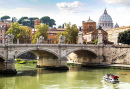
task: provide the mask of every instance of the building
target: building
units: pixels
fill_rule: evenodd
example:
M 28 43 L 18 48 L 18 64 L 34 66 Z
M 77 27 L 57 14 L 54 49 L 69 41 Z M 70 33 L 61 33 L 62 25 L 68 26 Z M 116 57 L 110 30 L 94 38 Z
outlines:
M 94 43 L 94 40 L 97 39 L 98 39 L 98 34 L 99 28 L 95 30 L 91 32 L 90 32 L 83 36 L 84 41 L 86 41 L 88 43 Z M 103 38 L 103 42 L 105 45 L 108 41 L 108 33 L 102 29 L 101 30 Z
M 114 28 L 119 28 L 119 27 L 118 23 L 116 23 Z
M 118 36 L 120 32 L 123 32 L 128 30 L 129 28 L 130 30 L 130 26 L 125 26 L 127 27 L 123 27 L 112 29 L 108 31 L 107 30 L 108 36 L 108 40 L 112 42 L 114 42 L 114 44 L 118 44 Z
M 82 21 L 82 28 L 83 30 L 82 31 L 84 36 L 87 32 L 88 33 L 95 30 L 96 28 L 96 22 L 90 19 L 90 16 L 89 19 L 86 21 Z
M 110 15 L 108 14 L 106 9 L 105 9 L 103 14 L 101 15 L 99 19 L 98 24 L 99 25 L 106 31 L 113 29 L 113 21 Z
M 35 29 L 36 25 L 40 25 L 40 20 L 39 19 L 35 19 L 34 22 L 34 27 Z
M 0 43 L 5 43 L 5 35 L 6 31 L 10 28 L 11 24 L 12 23 L 0 22 Z
M 65 30 L 65 28 L 50 28 L 47 33 L 48 37 L 48 43 L 51 44 L 58 44 L 57 38 L 58 40 L 57 36 L 58 38 L 58 34 L 59 32 L 63 33 Z

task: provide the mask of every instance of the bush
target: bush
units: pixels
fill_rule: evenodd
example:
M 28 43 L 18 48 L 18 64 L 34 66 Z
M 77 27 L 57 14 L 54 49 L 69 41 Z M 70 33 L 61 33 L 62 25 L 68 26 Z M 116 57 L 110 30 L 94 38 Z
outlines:
M 95 38 L 94 42 L 97 46 L 98 40 L 99 39 L 96 39 Z

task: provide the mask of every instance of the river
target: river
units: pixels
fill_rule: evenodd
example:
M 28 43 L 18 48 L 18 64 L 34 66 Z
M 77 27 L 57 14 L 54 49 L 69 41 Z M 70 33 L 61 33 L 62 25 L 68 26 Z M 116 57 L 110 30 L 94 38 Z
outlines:
M 73 67 L 71 66 L 68 71 L 48 70 L 41 68 L 36 68 L 36 65 L 34 64 L 16 64 L 16 70 L 18 71 L 17 75 L 13 76 L 10 76 L 0 75 L 0 89 L 130 89 L 130 70 L 110 69 L 93 69 L 77 67 Z M 108 73 L 114 74 L 119 76 L 120 83 L 119 84 L 115 84 L 107 83 L 102 80 L 102 77 Z

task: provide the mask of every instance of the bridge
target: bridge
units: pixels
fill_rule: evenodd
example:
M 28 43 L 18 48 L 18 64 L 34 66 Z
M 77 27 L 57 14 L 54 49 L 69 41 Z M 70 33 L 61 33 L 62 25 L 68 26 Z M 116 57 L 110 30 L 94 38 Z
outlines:
M 0 44 L 0 70 L 4 70 L 5 71 L 7 70 L 12 71 L 16 71 L 15 68 L 15 59 L 19 56 L 27 52 L 31 52 L 37 56 L 37 66 L 40 67 L 49 67 L 63 69 L 68 69 L 67 64 L 66 66 L 67 57 L 69 54 L 74 53 L 77 55 L 77 59 L 82 60 L 82 62 L 89 63 L 102 63 L 106 64 L 117 63 L 125 63 L 130 64 L 130 46 L 128 45 L 122 45 L 124 46 L 118 45 L 106 45 L 100 44 L 96 45 L 86 44 L 66 44 L 62 43 L 58 44 L 39 44 L 41 43 L 33 44 L 13 44 L 13 41 L 10 41 L 9 38 L 5 44 Z

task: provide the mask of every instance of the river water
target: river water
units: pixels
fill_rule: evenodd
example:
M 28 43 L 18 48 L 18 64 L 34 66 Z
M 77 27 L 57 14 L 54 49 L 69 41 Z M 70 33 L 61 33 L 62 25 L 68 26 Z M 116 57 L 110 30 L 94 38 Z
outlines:
M 0 75 L 0 89 L 130 89 L 130 70 L 108 69 L 93 69 L 77 67 L 68 67 L 71 68 L 67 71 L 48 70 L 41 68 L 36 68 L 36 65 L 34 64 L 16 64 L 16 68 L 18 72 L 17 75 L 13 76 L 10 76 Z M 119 84 L 115 84 L 107 83 L 102 80 L 102 77 L 108 73 L 114 74 L 119 76 L 120 83 Z

